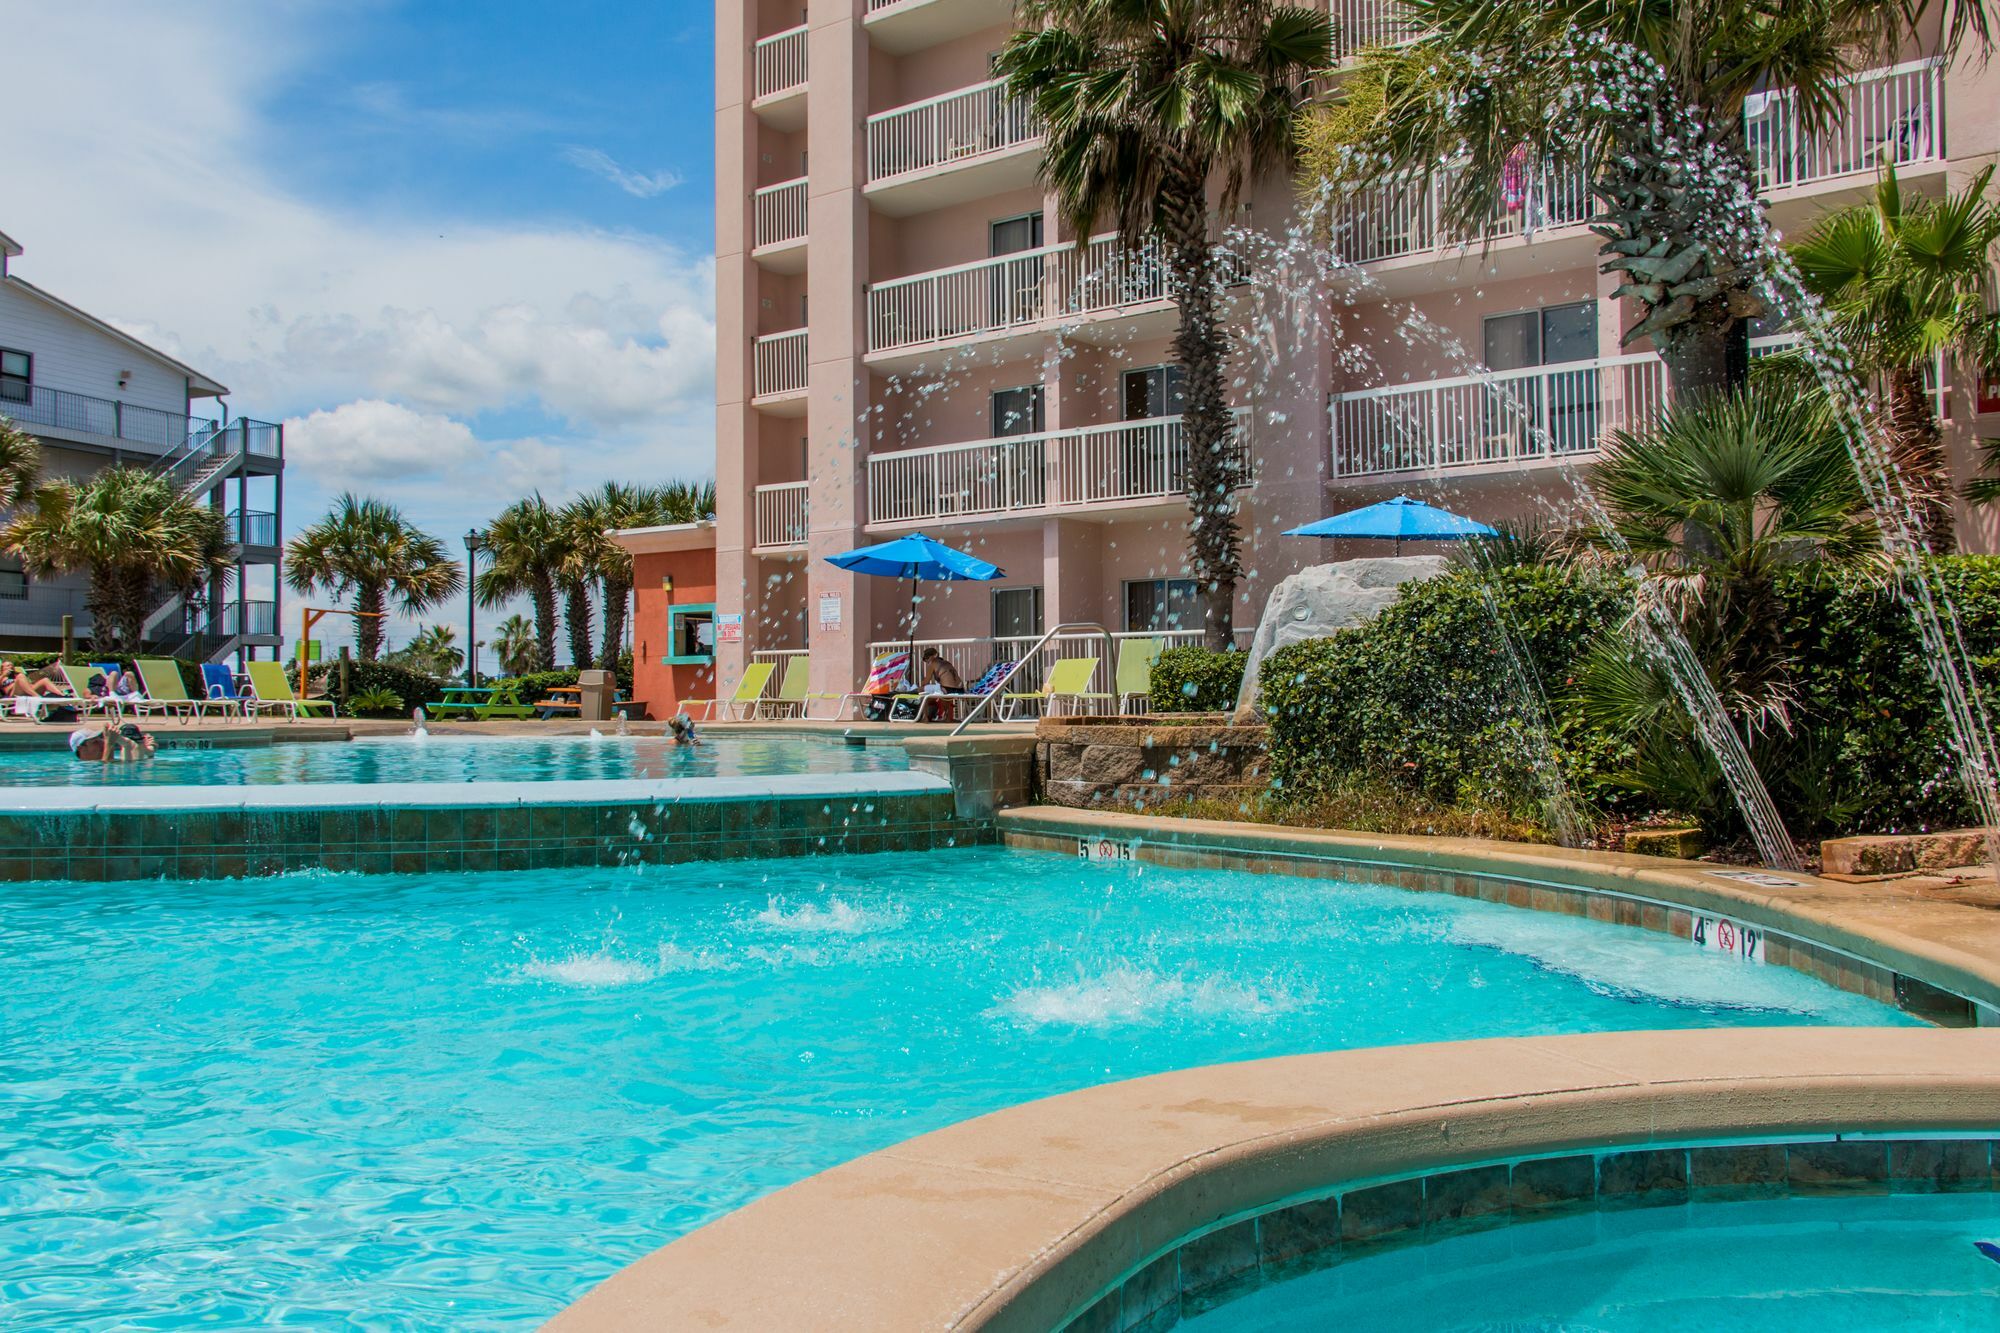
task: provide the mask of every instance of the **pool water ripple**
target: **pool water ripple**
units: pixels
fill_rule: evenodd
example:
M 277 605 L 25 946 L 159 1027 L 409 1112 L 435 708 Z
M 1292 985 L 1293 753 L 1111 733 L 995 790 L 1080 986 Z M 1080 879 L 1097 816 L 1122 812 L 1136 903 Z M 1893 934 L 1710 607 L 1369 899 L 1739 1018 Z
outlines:
M 417 877 L 305 875 L 228 883 L 12 884 L 0 892 L 0 1305 L 9 1329 L 84 1329 L 192 1323 L 530 1328 L 621 1265 L 724 1211 L 805 1175 L 956 1119 L 1087 1084 L 1219 1061 L 1384 1043 L 1620 1028 L 1907 1021 L 1890 1009 L 1779 969 L 1754 969 L 1661 936 L 1446 897 L 1241 873 L 1082 866 L 1068 858 L 964 848 L 949 852 L 561 872 Z

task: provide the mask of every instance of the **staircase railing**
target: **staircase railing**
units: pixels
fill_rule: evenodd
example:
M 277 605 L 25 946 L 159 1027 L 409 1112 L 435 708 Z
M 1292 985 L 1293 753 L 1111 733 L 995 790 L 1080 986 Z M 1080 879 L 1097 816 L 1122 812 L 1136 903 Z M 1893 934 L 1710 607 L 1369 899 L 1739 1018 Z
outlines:
M 1058 637 L 1094 634 L 1103 640 L 1104 650 L 1103 664 L 1114 664 L 1116 657 L 1116 646 L 1111 634 L 1105 627 L 1095 622 L 1065 622 L 1050 629 L 1030 647 L 986 694 L 982 695 L 950 734 L 953 738 L 961 733 L 1004 693 L 1008 684 L 1030 664 L 1037 661 L 1041 650 Z

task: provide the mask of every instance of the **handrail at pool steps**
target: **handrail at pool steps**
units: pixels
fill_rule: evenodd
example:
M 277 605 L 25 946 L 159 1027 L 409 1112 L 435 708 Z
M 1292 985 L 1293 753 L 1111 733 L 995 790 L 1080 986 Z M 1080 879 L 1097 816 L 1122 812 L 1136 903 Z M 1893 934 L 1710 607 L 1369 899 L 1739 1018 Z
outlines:
M 989 691 L 978 699 L 950 734 L 955 737 L 961 733 L 998 699 L 1004 697 L 1008 686 L 1038 655 L 1052 640 L 1064 635 L 1096 635 L 1102 639 L 1105 651 L 1103 661 L 1108 664 L 1115 661 L 1116 649 L 1111 633 L 1103 626 L 1095 622 L 1065 622 L 1050 629 L 1025 652 Z

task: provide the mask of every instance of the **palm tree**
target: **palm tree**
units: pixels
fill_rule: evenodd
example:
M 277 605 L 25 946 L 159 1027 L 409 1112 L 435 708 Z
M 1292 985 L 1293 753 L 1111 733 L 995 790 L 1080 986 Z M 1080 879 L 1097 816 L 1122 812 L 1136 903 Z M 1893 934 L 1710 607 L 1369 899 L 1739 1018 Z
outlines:
M 20 429 L 8 417 L 0 416 L 0 509 L 13 510 L 26 503 L 32 495 L 40 472 L 41 460 L 39 443 L 35 437 Z
M 1934 552 L 1948 552 L 1955 544 L 1953 498 L 1944 441 L 1925 373 L 1943 355 L 1975 374 L 2000 363 L 2000 317 L 1990 313 L 1995 292 L 1993 249 L 2000 240 L 2000 207 L 1986 195 L 1995 168 L 1989 164 L 1964 190 L 1941 199 L 1904 195 L 1892 166 L 1885 171 L 1872 201 L 1830 214 L 1789 250 L 1807 288 L 1822 302 L 1836 338 L 1878 390 L 1890 453 L 1910 489 L 1922 538 Z M 1974 483 L 1970 495 L 2000 495 L 2000 485 Z
M 420 630 L 404 648 L 388 653 L 383 660 L 393 665 L 401 666 L 441 680 L 456 676 L 465 663 L 465 654 L 456 646 L 454 630 L 442 625 L 429 625 Z
M 1747 379 L 1747 321 L 1767 313 L 1754 241 L 1729 199 L 1734 181 L 1754 182 L 1744 120 L 1745 98 L 1759 90 L 1789 87 L 1802 134 L 1816 134 L 1840 116 L 1837 81 L 1885 53 L 1933 12 L 1932 0 L 1406 0 L 1418 36 L 1405 46 L 1368 52 L 1343 87 L 1342 104 L 1310 119 L 1304 134 L 1308 176 L 1335 185 L 1393 170 L 1426 181 L 1440 165 L 1451 165 L 1442 187 L 1444 217 L 1459 234 L 1488 235 L 1513 180 L 1544 169 L 1578 169 L 1592 185 L 1605 271 L 1624 275 L 1617 294 L 1637 300 L 1646 316 L 1624 335 L 1627 344 L 1649 337 L 1659 347 L 1676 393 L 1740 386 Z M 1952 3 L 1942 23 L 1941 49 L 1947 54 L 1974 37 L 1982 49 L 1990 45 L 1986 3 Z
M 523 616 L 514 613 L 499 623 L 493 645 L 504 676 L 522 676 L 538 670 L 545 670 L 540 632 Z
M 286 546 L 286 584 L 303 595 L 322 589 L 334 597 L 352 597 L 356 618 L 356 642 L 361 661 L 376 661 L 383 641 L 383 616 L 391 600 L 404 612 L 415 616 L 462 591 L 465 581 L 461 566 L 447 554 L 443 542 L 413 526 L 393 504 L 343 492 L 325 518 L 302 531 Z
M 487 527 L 483 547 L 489 563 L 475 576 L 474 589 L 480 605 L 491 608 L 522 595 L 530 599 L 534 621 L 532 670 L 552 670 L 555 657 L 557 575 L 563 553 L 561 523 L 558 512 L 538 492 L 505 508 Z
M 1823 395 L 1726 394 L 1701 396 L 1671 411 L 1646 433 L 1614 433 L 1591 472 L 1591 482 L 1609 512 L 1615 538 L 1648 572 L 1641 592 L 1681 620 L 1691 645 L 1731 710 L 1756 730 L 1787 721 L 1786 652 L 1779 636 L 1783 610 L 1775 589 L 1779 569 L 1811 560 L 1846 566 L 1880 566 L 1885 558 L 1834 412 Z
M 595 666 L 593 650 L 594 610 L 591 596 L 612 545 L 605 535 L 610 521 L 599 494 L 576 498 L 558 511 L 558 536 L 555 578 L 563 599 L 565 628 L 572 666 L 580 670 Z
M 1331 62 L 1334 29 L 1325 11 L 1272 0 L 1020 0 L 1018 25 L 995 62 L 1012 95 L 1026 99 L 1046 129 L 1042 174 L 1078 244 L 1109 222 L 1129 249 L 1151 236 L 1162 245 L 1170 288 L 1180 310 L 1174 351 L 1185 377 L 1186 490 L 1191 504 L 1189 563 L 1204 587 L 1206 638 L 1211 648 L 1229 647 L 1242 540 L 1233 497 L 1243 473 L 1226 396 L 1226 368 L 1233 340 L 1219 318 L 1219 266 L 1210 242 L 1216 216 L 1231 216 L 1247 184 L 1260 170 L 1290 162 L 1295 120 L 1309 75 Z
M 219 510 L 190 501 L 153 472 L 142 468 L 112 467 L 83 482 L 62 479 L 41 488 L 0 534 L 7 549 L 20 556 L 27 571 L 38 576 L 81 571 L 90 576 L 86 604 L 92 616 L 94 648 L 108 655 L 128 655 L 143 649 L 145 622 L 169 590 L 188 597 L 205 586 L 227 579 L 234 567 L 224 518 Z

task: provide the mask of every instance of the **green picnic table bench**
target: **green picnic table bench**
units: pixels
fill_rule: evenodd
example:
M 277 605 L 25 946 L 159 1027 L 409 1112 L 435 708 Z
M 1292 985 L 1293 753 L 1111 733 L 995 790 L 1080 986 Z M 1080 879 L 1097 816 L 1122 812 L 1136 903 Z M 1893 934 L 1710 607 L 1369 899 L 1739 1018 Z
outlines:
M 450 714 L 464 715 L 480 721 L 502 718 L 529 718 L 535 716 L 535 707 L 521 703 L 514 685 L 491 687 L 447 686 L 442 697 L 429 711 L 433 717 L 443 718 Z

